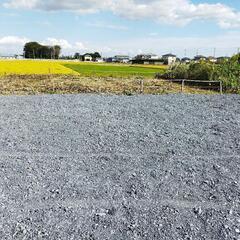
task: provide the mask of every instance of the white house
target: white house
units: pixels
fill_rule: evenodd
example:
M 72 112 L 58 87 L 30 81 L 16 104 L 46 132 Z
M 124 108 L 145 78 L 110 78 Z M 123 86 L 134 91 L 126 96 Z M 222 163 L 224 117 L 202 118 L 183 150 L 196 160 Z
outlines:
M 93 61 L 93 57 L 89 54 L 85 54 L 84 57 L 84 61 L 88 61 L 89 62 Z
M 96 58 L 96 62 L 101 63 L 105 62 L 103 58 Z
M 212 63 L 217 63 L 217 58 L 210 56 L 209 58 L 208 56 L 208 61 Z
M 176 55 L 172 54 L 166 54 L 162 56 L 162 58 L 166 64 L 167 63 L 169 65 L 171 65 L 175 63 L 176 63 L 177 57 Z
M 116 55 L 115 57 L 114 55 L 113 61 L 115 62 L 124 63 L 128 63 L 130 61 L 130 57 L 126 55 Z
M 155 54 L 150 54 L 150 59 L 155 60 L 159 60 L 161 57 Z

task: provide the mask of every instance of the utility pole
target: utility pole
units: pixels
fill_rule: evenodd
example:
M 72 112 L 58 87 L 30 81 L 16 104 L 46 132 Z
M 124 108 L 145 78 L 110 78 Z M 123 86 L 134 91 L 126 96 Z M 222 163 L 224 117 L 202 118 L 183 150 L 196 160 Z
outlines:
M 187 54 L 187 49 L 184 49 L 184 55 L 186 58 Z
M 216 48 L 214 48 L 214 52 L 213 56 L 216 57 Z

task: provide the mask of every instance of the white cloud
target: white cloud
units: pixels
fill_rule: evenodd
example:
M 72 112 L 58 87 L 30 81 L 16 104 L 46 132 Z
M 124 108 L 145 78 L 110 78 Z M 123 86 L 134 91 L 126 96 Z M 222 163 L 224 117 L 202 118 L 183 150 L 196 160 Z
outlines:
M 121 41 L 112 43 L 111 42 L 107 43 L 109 47 L 116 50 L 112 54 L 116 53 L 119 54 L 125 53 L 124 54 L 130 53 L 128 54 L 134 55 L 140 53 L 147 53 L 151 52 L 156 54 L 161 55 L 172 52 L 176 54 L 181 57 L 184 56 L 185 48 L 188 56 L 191 57 L 197 53 L 209 56 L 213 54 L 215 47 L 217 56 L 227 55 L 231 56 L 231 55 L 236 53 L 239 46 L 240 38 L 240 32 L 229 32 L 222 35 L 211 37 L 172 37 L 160 36 L 162 35 L 151 37 L 151 36 L 139 39 L 129 39 L 125 41 Z
M 72 43 L 65 39 L 47 38 L 47 39 L 41 42 L 44 45 L 48 45 L 52 46 L 53 45 L 57 45 L 61 46 L 63 55 L 64 54 L 73 54 L 75 52 L 84 51 L 88 50 L 88 46 L 87 48 L 84 43 L 79 41 Z
M 25 37 L 11 36 L 7 36 L 0 38 L 0 55 L 3 54 L 17 54 L 22 53 L 24 45 L 31 40 Z M 45 45 L 53 46 L 51 45 L 60 45 L 62 49 L 62 53 L 65 54 L 71 54 L 75 52 L 76 51 L 83 51 L 88 49 L 85 45 L 85 44 L 79 41 L 75 42 L 76 43 L 71 43 L 65 39 L 48 38 L 42 41 L 38 41 L 42 44 Z
M 217 22 L 220 27 L 225 28 L 240 28 L 240 12 L 237 11 L 224 4 L 216 3 L 218 4 L 211 4 L 207 3 L 195 4 L 190 0 L 100 0 L 69 0 L 65 1 L 53 0 L 5 0 L 4 6 L 10 8 L 17 8 L 36 9 L 50 11 L 57 11 L 62 10 L 73 11 L 81 13 L 92 13 L 103 10 L 112 12 L 123 17 L 133 19 L 141 19 L 145 18 L 152 19 L 165 24 L 184 25 L 196 20 L 212 20 Z
M 29 41 L 29 39 L 24 37 L 12 36 L 5 36 L 0 38 L 0 55 L 6 55 L 10 54 L 21 53 L 23 48 L 24 44 Z
M 154 37 L 159 35 L 159 34 L 155 32 L 151 32 L 150 34 L 149 32 L 149 36 L 150 36 Z
M 168 37 L 159 35 L 157 36 L 151 36 L 139 38 L 134 38 L 125 40 L 107 41 L 99 41 L 84 43 L 80 41 L 70 42 L 66 39 L 48 38 L 40 42 L 44 44 L 51 45 L 59 44 L 62 48 L 62 54 L 67 55 L 71 55 L 77 52 L 81 53 L 99 51 L 105 56 L 112 56 L 118 54 L 129 54 L 133 56 L 140 53 L 147 53 L 151 52 L 160 55 L 170 52 L 174 53 L 181 57 L 184 55 L 184 51 L 186 48 L 187 55 L 191 57 L 195 55 L 197 51 L 201 54 L 206 55 L 212 55 L 215 47 L 217 56 L 226 55 L 231 55 L 237 52 L 237 48 L 239 47 L 240 39 L 240 33 L 239 31 L 225 33 L 214 37 Z M 17 54 L 22 53 L 24 44 L 30 40 L 28 38 L 15 36 L 8 36 L 0 38 L 0 55 L 11 54 Z
M 0 45 L 5 45 L 3 46 L 12 45 L 24 45 L 29 39 L 23 37 L 23 38 L 15 36 L 6 36 L 1 38 L 0 39 Z
M 48 38 L 41 43 L 44 45 L 51 45 L 49 46 L 56 45 L 60 45 L 62 49 L 71 49 L 73 47 L 68 41 L 64 39 Z
M 96 0 L 70 0 L 66 1 L 62 0 L 61 1 L 57 0 L 9 0 L 4 3 L 4 6 L 10 8 L 18 8 L 22 7 L 28 9 L 38 9 L 50 11 L 65 10 L 72 10 L 77 11 L 80 13 L 93 13 L 99 10 L 109 7 L 109 3 L 111 3 L 111 0 L 100 0 L 102 1 Z
M 79 51 L 83 50 L 87 50 L 87 47 L 81 42 L 77 42 L 76 41 L 75 46 L 74 48 Z
M 104 22 L 91 22 L 93 23 L 89 22 L 91 23 L 86 23 L 87 27 L 88 26 L 99 28 L 102 28 L 111 29 L 124 31 L 128 30 L 128 27 L 126 26 L 111 24 Z

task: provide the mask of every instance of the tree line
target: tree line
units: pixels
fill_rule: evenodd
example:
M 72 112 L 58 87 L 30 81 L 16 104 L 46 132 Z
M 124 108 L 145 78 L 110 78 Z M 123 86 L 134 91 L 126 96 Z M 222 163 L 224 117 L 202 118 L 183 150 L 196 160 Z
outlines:
M 59 58 L 61 51 L 61 47 L 58 45 L 52 46 L 48 46 L 40 44 L 37 42 L 29 42 L 25 44 L 24 49 L 24 57 L 28 59 L 59 59 Z

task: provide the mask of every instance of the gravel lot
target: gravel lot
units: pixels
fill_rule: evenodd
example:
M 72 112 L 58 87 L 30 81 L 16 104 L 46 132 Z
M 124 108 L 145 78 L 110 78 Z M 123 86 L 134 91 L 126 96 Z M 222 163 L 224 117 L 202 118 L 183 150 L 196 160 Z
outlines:
M 140 96 L 129 97 L 125 96 L 69 95 L 51 95 L 27 97 L 0 97 L 0 239 L 62 239 L 90 240 L 164 239 L 182 239 L 203 240 L 240 239 L 240 96 L 233 95 L 197 96 L 186 95 Z

